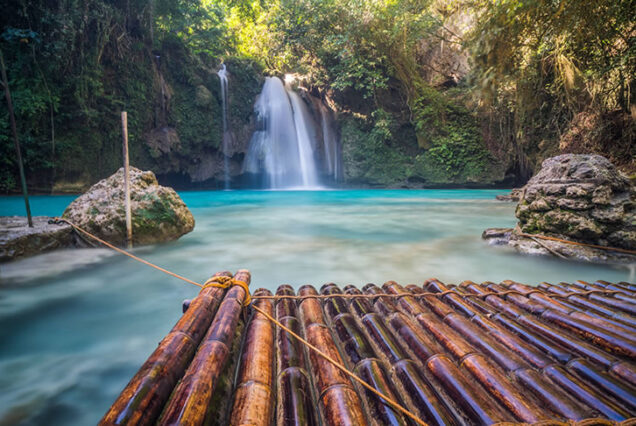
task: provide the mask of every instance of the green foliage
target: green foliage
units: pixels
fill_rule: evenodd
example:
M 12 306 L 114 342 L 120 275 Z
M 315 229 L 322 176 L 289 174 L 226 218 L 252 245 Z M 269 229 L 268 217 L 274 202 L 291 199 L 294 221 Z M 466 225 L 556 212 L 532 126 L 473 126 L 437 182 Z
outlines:
M 305 83 L 330 101 L 345 117 L 341 129 L 349 180 L 387 185 L 414 180 L 432 183 L 489 181 L 502 173 L 490 150 L 500 161 L 527 164 L 526 157 L 539 157 L 557 150 L 556 143 L 577 114 L 592 112 L 603 118 L 620 109 L 625 117 L 633 110 L 636 71 L 633 2 L 604 0 L 594 2 L 483 0 L 465 2 L 434 0 L 151 0 L 108 1 L 98 0 L 53 2 L 21 0 L 7 3 L 0 18 L 0 45 L 6 60 L 30 187 L 45 189 L 54 181 L 92 182 L 113 172 L 121 161 L 119 112 L 128 110 L 131 159 L 138 165 L 182 172 L 197 154 L 214 154 L 222 138 L 219 84 L 215 71 L 221 62 L 227 62 L 231 85 L 229 105 L 232 128 L 246 128 L 252 113 L 252 102 L 262 86 L 262 74 L 296 73 L 305 75 Z M 458 53 L 464 43 L 474 62 L 470 80 L 476 100 L 471 107 L 465 80 L 459 95 L 438 86 L 455 71 L 445 64 L 438 69 L 431 56 L 443 56 L 450 44 Z M 0 192 L 16 190 L 16 170 L 5 102 L 0 102 Z M 178 151 L 166 155 L 146 145 L 149 132 L 165 128 L 178 132 Z M 630 146 L 633 132 L 625 131 L 621 145 Z
M 390 185 L 406 181 L 410 174 L 409 169 L 409 157 L 399 149 L 390 145 L 393 138 L 393 134 L 396 130 L 396 123 L 385 110 L 375 110 L 369 120 L 350 117 L 346 118 L 342 124 L 343 158 L 345 166 L 345 178 L 348 182 L 357 183 L 369 183 L 377 185 Z
M 479 0 L 472 2 L 475 24 L 467 39 L 474 63 L 474 80 L 478 89 L 476 93 L 489 116 L 489 121 L 495 121 L 493 136 L 509 151 L 516 153 L 522 164 L 528 156 L 537 162 L 552 148 L 558 150 L 559 140 L 576 114 L 583 112 L 602 115 L 618 109 L 627 115 L 634 109 L 634 87 L 636 72 L 634 2 L 630 1 L 602 0 L 591 2 L 501 0 L 496 2 Z M 634 143 L 629 139 L 621 141 L 621 145 Z
M 500 167 L 484 146 L 476 120 L 466 109 L 454 104 L 447 112 L 448 117 L 445 125 L 435 130 L 430 136 L 430 149 L 424 151 L 398 142 L 405 136 L 413 140 L 413 135 L 405 135 L 391 115 L 384 110 L 375 110 L 367 119 L 350 117 L 344 120 L 342 130 L 343 150 L 346 180 L 353 183 L 365 182 L 378 185 L 408 185 L 413 182 L 431 185 L 440 184 L 492 183 L 501 177 Z

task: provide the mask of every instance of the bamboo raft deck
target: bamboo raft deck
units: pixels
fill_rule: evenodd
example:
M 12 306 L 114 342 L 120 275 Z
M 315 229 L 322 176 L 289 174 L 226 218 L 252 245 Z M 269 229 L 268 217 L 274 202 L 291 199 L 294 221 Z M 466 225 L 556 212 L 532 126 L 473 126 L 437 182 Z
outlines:
M 397 402 L 429 425 L 485 425 L 505 422 L 553 424 L 586 420 L 580 424 L 636 424 L 636 285 L 627 283 L 587 282 L 544 284 L 534 287 L 510 281 L 478 284 L 468 281 L 454 287 L 432 278 L 420 286 L 387 282 L 381 287 L 370 283 L 362 288 L 325 284 L 319 290 L 306 284 L 296 292 L 288 285 L 279 286 L 274 299 L 268 290 L 260 289 L 253 293 L 253 304 L 339 362 L 379 392 Z M 120 424 L 343 425 L 406 425 L 414 422 L 339 369 L 251 307 L 242 307 L 247 294 L 240 285 L 227 288 L 205 287 L 184 309 L 184 314 L 128 384 L 101 421 L 102 425 Z M 249 283 L 249 271 L 240 271 L 233 278 Z M 227 271 L 215 276 L 232 276 Z

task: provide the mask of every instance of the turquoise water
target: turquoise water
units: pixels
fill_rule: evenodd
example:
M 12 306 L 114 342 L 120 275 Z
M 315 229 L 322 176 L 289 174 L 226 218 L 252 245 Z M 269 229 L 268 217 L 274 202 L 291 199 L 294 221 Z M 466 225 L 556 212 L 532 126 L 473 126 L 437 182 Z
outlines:
M 195 216 L 196 229 L 176 242 L 134 249 L 135 254 L 201 283 L 217 270 L 247 268 L 253 273 L 252 288 L 263 287 L 273 289 L 282 283 L 319 285 L 332 281 L 341 285 L 379 283 L 392 279 L 404 284 L 421 282 L 433 276 L 449 283 L 511 279 L 526 283 L 605 279 L 609 281 L 633 280 L 628 270 L 519 255 L 506 248 L 488 246 L 479 238 L 485 227 L 514 226 L 514 204 L 493 201 L 498 190 L 354 190 L 344 191 L 270 192 L 266 191 L 186 192 L 180 194 Z M 58 251 L 0 266 L 0 425 L 26 424 L 81 425 L 96 423 L 123 387 L 179 317 L 182 299 L 196 295 L 198 289 L 103 249 Z M 31 199 L 34 215 L 60 215 L 73 196 L 41 196 Z M 0 197 L 0 215 L 23 214 L 23 201 L 18 197 Z

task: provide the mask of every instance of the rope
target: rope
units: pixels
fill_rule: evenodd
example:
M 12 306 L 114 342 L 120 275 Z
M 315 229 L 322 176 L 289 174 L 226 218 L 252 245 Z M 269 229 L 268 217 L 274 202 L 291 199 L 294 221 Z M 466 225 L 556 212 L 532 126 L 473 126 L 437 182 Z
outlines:
M 515 295 L 528 297 L 534 294 L 539 294 L 551 297 L 565 299 L 575 295 L 580 296 L 584 296 L 592 294 L 624 294 L 624 292 L 615 290 L 592 290 L 577 292 L 568 292 L 561 294 L 549 293 L 539 290 L 535 290 L 524 292 L 513 290 L 508 290 L 500 292 L 494 292 L 490 291 L 479 294 L 460 293 L 452 289 L 437 293 L 433 292 L 390 294 L 385 293 L 369 294 L 331 294 L 301 295 L 283 295 L 261 296 L 252 296 L 253 300 L 262 299 L 280 300 L 289 299 L 293 300 L 316 299 L 327 299 L 334 298 L 353 299 L 360 298 L 364 299 L 387 298 L 395 298 L 412 297 L 419 298 L 427 296 L 442 297 L 451 294 L 469 298 L 477 298 L 484 299 L 491 296 L 500 296 Z
M 191 284 L 195 285 L 199 287 L 204 287 L 200 284 L 187 278 L 167 270 L 152 263 L 138 257 L 105 241 L 67 220 L 59 217 L 55 217 L 53 221 L 59 222 L 63 222 L 68 224 L 78 231 L 90 237 L 111 249 L 119 253 L 127 256 L 135 260 L 160 271 L 174 277 Z
M 246 296 L 243 305 L 245 307 L 250 306 L 252 297 L 249 290 L 249 286 L 246 282 L 227 276 L 216 276 L 208 279 L 204 284 L 202 288 L 203 289 L 210 287 L 212 287 L 224 289 L 233 286 L 238 286 L 242 288 L 245 292 Z
M 559 242 L 567 244 L 583 246 L 604 250 L 613 251 L 634 255 L 636 255 L 636 250 L 632 250 L 613 247 L 604 246 L 585 243 L 567 240 L 543 235 L 535 234 L 519 233 L 517 235 L 532 239 L 536 238 Z
M 343 365 L 300 336 L 290 329 L 285 326 L 259 307 L 253 304 L 252 308 L 263 315 L 269 320 L 298 340 L 303 344 L 325 359 L 344 373 L 356 381 L 368 390 L 386 401 L 391 406 L 405 415 L 421 426 L 429 426 L 425 422 L 402 406 L 396 401 L 380 392 L 368 384 L 363 380 L 349 370 Z
M 308 298 L 320 299 L 339 298 L 349 299 L 358 298 L 364 298 L 371 299 L 379 297 L 392 298 L 433 296 L 438 297 L 442 297 L 451 294 L 455 294 L 465 297 L 472 297 L 484 299 L 490 296 L 503 296 L 511 294 L 523 296 L 527 297 L 534 293 L 541 294 L 545 294 L 544 292 L 539 290 L 524 292 L 509 290 L 500 293 L 494 292 L 485 292 L 481 294 L 461 294 L 453 290 L 447 290 L 439 293 L 427 292 L 418 293 L 388 294 L 384 293 L 374 294 L 341 294 L 293 296 L 289 295 L 257 296 L 251 296 L 247 284 L 241 281 L 228 277 L 215 277 L 211 278 L 203 285 L 187 278 L 167 270 L 115 246 L 94 235 L 68 220 L 56 216 L 53 221 L 67 223 L 80 233 L 82 233 L 117 252 L 162 272 L 188 283 L 202 288 L 207 285 L 222 288 L 226 288 L 232 285 L 240 285 L 246 292 L 246 300 L 265 299 L 279 300 L 284 299 L 300 300 Z M 623 292 L 612 290 L 590 290 L 579 292 L 571 292 L 560 294 L 546 294 L 549 297 L 562 298 L 567 298 L 574 295 L 584 296 L 592 294 L 617 294 Z M 221 287 L 226 281 L 225 278 L 234 280 L 232 284 Z M 212 285 L 213 282 L 220 285 Z

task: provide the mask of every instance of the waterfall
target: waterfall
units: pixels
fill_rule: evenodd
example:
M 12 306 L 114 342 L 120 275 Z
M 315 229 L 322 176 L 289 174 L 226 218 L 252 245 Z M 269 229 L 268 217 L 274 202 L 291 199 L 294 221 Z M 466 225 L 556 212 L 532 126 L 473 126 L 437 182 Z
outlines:
M 318 174 L 315 157 L 315 125 L 305 103 L 289 86 L 285 87 L 278 77 L 267 77 L 261 93 L 255 105 L 255 110 L 257 117 L 257 128 L 251 139 L 244 166 L 245 172 L 265 176 L 265 186 L 273 189 L 294 188 L 310 188 L 319 186 Z
M 228 83 L 226 65 L 222 64 L 220 70 L 216 73 L 219 76 L 221 88 L 222 112 L 222 149 L 224 164 L 224 188 L 227 190 L 230 186 L 229 163 L 230 137 L 228 126 L 227 114 L 228 106 Z
M 310 133 L 314 128 L 310 114 L 305 104 L 298 94 L 293 91 L 290 87 L 285 87 L 290 99 L 294 116 L 294 121 L 296 132 L 302 178 L 303 187 L 313 187 L 318 186 L 318 177 L 314 154 L 316 144 L 315 139 Z
M 342 180 L 342 162 L 340 144 L 335 130 L 334 129 L 334 121 L 332 117 L 331 112 L 321 101 L 319 105 L 321 123 L 321 127 L 323 139 L 324 164 L 324 168 L 327 174 L 332 177 L 335 182 L 338 182 Z

